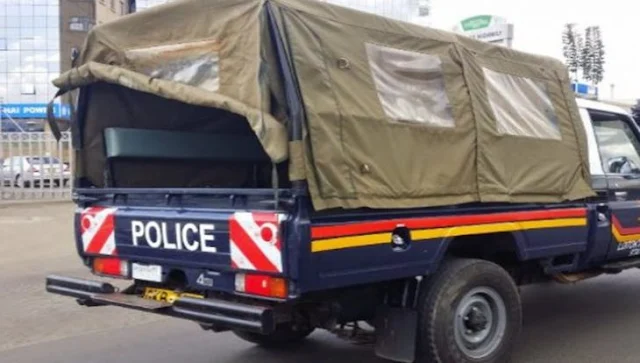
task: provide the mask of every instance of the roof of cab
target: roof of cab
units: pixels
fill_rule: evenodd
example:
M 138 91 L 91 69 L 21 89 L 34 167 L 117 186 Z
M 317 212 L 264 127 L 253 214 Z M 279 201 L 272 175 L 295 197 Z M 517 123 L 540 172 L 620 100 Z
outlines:
M 585 99 L 581 98 L 577 98 L 577 103 L 580 108 L 584 108 L 608 112 L 628 115 L 629 113 L 628 111 L 620 107 L 606 103 L 602 102 Z

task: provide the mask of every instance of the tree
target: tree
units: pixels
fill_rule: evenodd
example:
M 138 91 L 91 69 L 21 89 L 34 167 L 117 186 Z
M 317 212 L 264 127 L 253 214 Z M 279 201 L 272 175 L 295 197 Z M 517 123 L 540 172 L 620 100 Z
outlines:
M 588 81 L 592 81 L 593 72 L 592 74 L 593 64 L 594 59 L 592 55 L 593 51 L 593 42 L 592 27 L 586 27 L 585 34 L 584 45 L 581 51 L 580 58 L 580 67 L 582 70 L 583 78 Z
M 600 26 L 590 26 L 585 29 L 584 36 L 578 31 L 575 23 L 566 23 L 562 34 L 563 50 L 563 54 L 569 72 L 575 81 L 583 80 L 589 82 L 594 85 L 601 83 L 604 77 L 605 51 L 600 29 Z
M 591 81 L 596 85 L 603 81 L 604 75 L 605 53 L 603 41 L 601 35 L 600 27 L 595 25 L 592 29 L 592 44 L 591 57 L 592 61 L 591 70 Z
M 562 35 L 563 47 L 563 53 L 567 66 L 569 73 L 573 75 L 577 80 L 578 72 L 580 65 L 580 49 L 578 43 L 582 43 L 582 41 L 575 29 L 575 24 L 571 23 L 566 24 Z
M 576 82 L 579 78 L 579 73 L 581 70 L 581 55 L 583 51 L 584 47 L 584 38 L 582 34 L 576 31 L 574 36 L 575 40 L 576 48 L 575 58 L 576 72 Z

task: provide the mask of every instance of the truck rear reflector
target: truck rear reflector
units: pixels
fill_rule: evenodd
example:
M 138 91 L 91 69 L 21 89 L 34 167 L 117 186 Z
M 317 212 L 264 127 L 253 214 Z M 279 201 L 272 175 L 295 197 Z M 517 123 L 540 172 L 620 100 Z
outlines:
M 113 256 L 117 255 L 115 239 L 115 215 L 118 208 L 110 208 L 98 206 L 83 209 L 80 215 L 80 231 L 83 249 L 83 253 L 91 255 L 108 255 Z
M 263 275 L 247 274 L 238 273 L 235 277 L 235 287 L 236 291 L 248 294 L 268 297 L 279 298 L 283 299 L 287 297 L 287 284 L 285 279 Z
M 129 265 L 128 261 L 117 258 L 105 258 L 97 257 L 99 258 L 94 258 L 92 262 L 93 272 L 100 275 L 106 275 L 125 278 L 129 276 Z
M 232 267 L 238 270 L 245 270 L 275 273 L 283 273 L 282 238 L 281 223 L 284 218 L 282 214 L 270 212 L 237 212 L 229 219 L 229 229 L 230 247 Z

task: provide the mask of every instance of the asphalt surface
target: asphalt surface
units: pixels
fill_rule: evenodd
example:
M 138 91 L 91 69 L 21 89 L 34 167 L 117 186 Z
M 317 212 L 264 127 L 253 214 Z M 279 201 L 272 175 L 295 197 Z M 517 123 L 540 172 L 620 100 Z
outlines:
M 47 184 L 42 186 L 38 185 L 34 187 L 20 188 L 14 186 L 2 185 L 2 181 L 0 179 L 0 203 L 17 200 L 19 201 L 26 200 L 24 201 L 57 200 L 70 199 L 71 192 L 69 188 L 56 186 Z
M 352 345 L 323 332 L 315 332 L 306 344 L 288 351 L 268 352 L 244 342 L 227 333 L 216 334 L 202 331 L 196 324 L 112 307 L 87 308 L 76 305 L 73 299 L 47 294 L 44 290 L 44 276 L 49 273 L 59 273 L 77 276 L 90 276 L 76 256 L 72 239 L 71 218 L 73 207 L 68 203 L 43 205 L 29 204 L 8 205 L 0 203 L 0 363 L 37 363 L 41 362 L 88 363 L 141 362 L 166 363 L 180 362 L 199 363 L 319 363 L 384 362 L 375 357 L 370 348 Z M 524 328 L 513 363 L 560 363 L 640 362 L 640 345 L 635 343 L 640 335 L 640 314 L 638 308 L 640 301 L 640 272 L 633 271 L 614 276 L 601 277 L 570 286 L 552 284 L 530 287 L 523 289 Z

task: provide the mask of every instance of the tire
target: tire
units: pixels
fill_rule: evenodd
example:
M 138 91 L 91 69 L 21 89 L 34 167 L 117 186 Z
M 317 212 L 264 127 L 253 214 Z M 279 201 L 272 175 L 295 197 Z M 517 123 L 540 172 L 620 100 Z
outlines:
M 499 266 L 489 261 L 470 259 L 452 259 L 444 262 L 437 272 L 426 281 L 421 293 L 418 307 L 419 311 L 419 322 L 416 346 L 416 363 L 501 363 L 509 361 L 514 344 L 521 331 L 522 321 L 522 314 L 520 298 L 517 287 L 509 274 Z
M 314 330 L 313 328 L 307 328 L 299 330 L 293 330 L 291 325 L 282 325 L 277 328 L 276 331 L 268 335 L 244 331 L 234 330 L 233 333 L 240 338 L 246 341 L 260 346 L 264 348 L 270 348 L 275 349 L 294 346 L 304 341 Z

